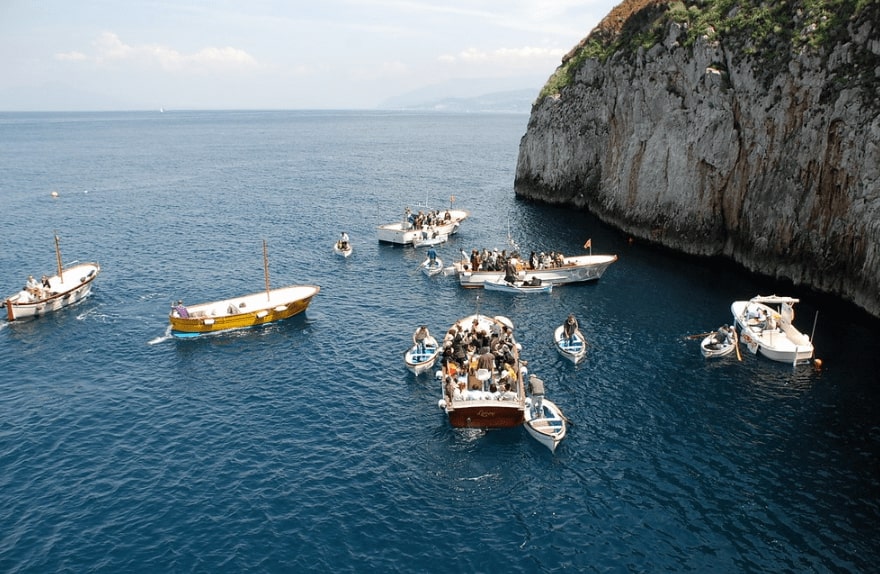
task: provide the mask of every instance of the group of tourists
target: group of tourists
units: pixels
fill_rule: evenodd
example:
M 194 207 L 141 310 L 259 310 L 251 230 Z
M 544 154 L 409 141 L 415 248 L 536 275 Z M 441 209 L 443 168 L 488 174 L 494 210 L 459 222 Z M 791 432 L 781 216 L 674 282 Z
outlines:
M 37 301 L 46 298 L 47 294 L 52 294 L 49 290 L 51 289 L 50 278 L 44 274 L 39 282 L 31 275 L 29 275 L 25 285 L 19 295 L 18 301 L 23 303 Z
M 519 252 L 515 250 L 508 254 L 506 250 L 491 249 L 491 251 L 486 248 L 481 250 L 473 249 L 469 255 L 462 250 L 462 265 L 466 270 L 477 271 L 507 271 L 510 266 L 517 270 L 524 269 L 530 270 L 551 269 L 557 267 L 562 267 L 565 263 L 564 254 L 554 251 L 549 253 L 532 251 L 527 261 L 523 263 Z
M 449 211 L 442 212 L 439 210 L 433 210 L 426 213 L 421 210 L 414 214 L 408 206 L 405 210 L 405 219 L 412 229 L 420 229 L 428 227 L 433 227 L 450 223 L 452 219 L 451 215 Z
M 512 331 L 509 326 L 494 321 L 487 329 L 478 319 L 474 319 L 472 325 L 466 327 L 458 324 L 449 329 L 443 340 L 442 365 L 446 393 L 449 400 L 482 399 L 515 400 L 520 366 Z M 480 371 L 489 377 L 480 379 L 477 375 Z

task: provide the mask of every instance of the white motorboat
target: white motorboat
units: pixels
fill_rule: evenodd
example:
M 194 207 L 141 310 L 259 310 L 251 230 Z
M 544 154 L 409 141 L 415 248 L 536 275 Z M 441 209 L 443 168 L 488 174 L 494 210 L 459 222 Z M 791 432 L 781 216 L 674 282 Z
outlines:
M 731 308 L 735 323 L 739 331 L 739 338 L 753 354 L 759 353 L 774 361 L 796 364 L 801 361 L 808 361 L 813 357 L 814 349 L 809 337 L 793 327 L 794 313 L 794 304 L 800 301 L 795 298 L 774 295 L 766 296 L 759 295 L 747 301 L 736 301 L 732 303 Z
M 530 435 L 553 452 L 565 437 L 567 432 L 567 419 L 558 406 L 550 400 L 543 396 L 539 401 L 534 398 L 530 397 L 525 413 L 524 426 Z
M 587 344 L 584 336 L 577 328 L 571 337 L 565 337 L 565 326 L 564 324 L 557 327 L 554 332 L 554 345 L 557 350 L 562 356 L 576 364 L 582 360 L 586 355 Z
M 599 279 L 608 267 L 618 259 L 617 255 L 584 255 L 580 256 L 563 257 L 561 264 L 537 269 L 530 268 L 522 261 L 517 262 L 517 275 L 520 280 L 524 280 L 526 276 L 539 278 L 544 283 L 548 283 L 556 286 L 570 283 L 594 281 Z M 470 260 L 463 259 L 453 263 L 461 286 L 467 288 L 475 288 L 484 287 L 486 282 L 490 280 L 504 279 L 505 271 L 501 270 L 488 271 L 471 269 Z
M 430 277 L 438 274 L 443 272 L 443 261 L 438 257 L 433 259 L 427 258 L 425 260 L 420 266 L 421 271 L 426 275 Z
M 418 237 L 422 237 L 423 232 L 430 228 L 430 233 L 448 237 L 458 231 L 461 223 L 470 215 L 468 211 L 455 209 L 433 210 L 426 213 L 421 211 L 415 214 L 407 207 L 401 221 L 378 226 L 377 230 L 379 242 L 403 245 L 412 245 L 414 240 Z M 420 221 L 424 219 L 424 224 Z
M 7 297 L 0 303 L 0 307 L 5 307 L 7 320 L 11 322 L 23 319 L 37 317 L 72 305 L 86 298 L 91 292 L 92 285 L 102 269 L 98 263 L 86 263 L 72 264 L 65 268 L 62 264 L 58 235 L 55 235 L 55 243 L 57 271 L 52 277 L 44 276 L 40 282 L 34 281 L 32 276 L 21 291 Z
M 553 287 L 553 283 L 544 283 L 539 279 L 533 281 L 531 277 L 525 279 L 512 282 L 506 280 L 502 277 L 488 279 L 484 281 L 483 286 L 486 290 L 498 291 L 509 293 L 550 293 Z

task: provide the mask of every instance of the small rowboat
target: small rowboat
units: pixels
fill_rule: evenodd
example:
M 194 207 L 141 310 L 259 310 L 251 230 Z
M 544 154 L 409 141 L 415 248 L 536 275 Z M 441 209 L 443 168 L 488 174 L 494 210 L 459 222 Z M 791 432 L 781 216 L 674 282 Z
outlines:
M 734 353 L 737 343 L 737 339 L 735 329 L 730 329 L 731 335 L 720 340 L 716 332 L 711 333 L 702 339 L 700 344 L 701 354 L 706 358 L 716 358 L 726 356 Z
M 567 422 L 560 408 L 550 400 L 542 397 L 540 409 L 536 408 L 536 405 L 532 404 L 526 407 L 524 426 L 530 435 L 553 452 L 566 435 L 567 431 Z
M 559 353 L 564 357 L 576 364 L 585 357 L 587 345 L 585 338 L 579 330 L 575 331 L 574 335 L 570 338 L 565 337 L 564 332 L 564 325 L 559 325 L 554 332 L 554 345 Z
M 424 274 L 430 277 L 438 274 L 443 271 L 443 263 L 440 258 L 436 258 L 432 261 L 431 259 L 427 259 L 419 266 Z
M 404 353 L 404 361 L 406 366 L 413 374 L 418 375 L 428 371 L 433 367 L 440 355 L 441 348 L 433 337 L 428 337 L 422 345 L 415 344 Z
M 350 256 L 353 251 L 353 245 L 349 242 L 343 245 L 343 241 L 338 241 L 334 244 L 333 249 L 334 253 L 346 258 Z
M 448 239 L 448 234 L 437 234 L 432 236 L 428 236 L 420 235 L 413 238 L 412 243 L 414 247 L 425 247 L 438 245 L 447 241 Z
M 553 287 L 553 283 L 547 283 L 531 284 L 529 280 L 511 282 L 507 281 L 502 277 L 485 280 L 483 284 L 484 289 L 493 291 L 497 291 L 511 293 L 550 293 Z

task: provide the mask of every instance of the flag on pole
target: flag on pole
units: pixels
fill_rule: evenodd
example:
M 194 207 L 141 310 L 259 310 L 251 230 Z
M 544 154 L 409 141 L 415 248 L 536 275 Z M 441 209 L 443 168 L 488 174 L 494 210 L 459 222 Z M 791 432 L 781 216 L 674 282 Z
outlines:
M 591 248 L 591 238 L 587 240 L 583 246 L 584 250 L 585 249 Z

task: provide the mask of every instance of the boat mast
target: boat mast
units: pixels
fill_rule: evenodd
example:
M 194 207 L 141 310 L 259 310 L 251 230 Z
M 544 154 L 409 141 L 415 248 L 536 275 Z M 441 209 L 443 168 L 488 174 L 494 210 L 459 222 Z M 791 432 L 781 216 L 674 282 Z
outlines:
M 59 238 L 56 231 L 54 236 L 56 256 L 57 269 L 57 273 L 59 277 L 61 283 L 63 284 L 63 276 L 62 259 L 61 255 L 60 250 Z
M 265 284 L 267 296 L 267 300 L 271 300 L 270 289 L 269 269 L 268 265 L 267 244 L 265 238 L 263 241 L 263 256 L 264 268 Z

